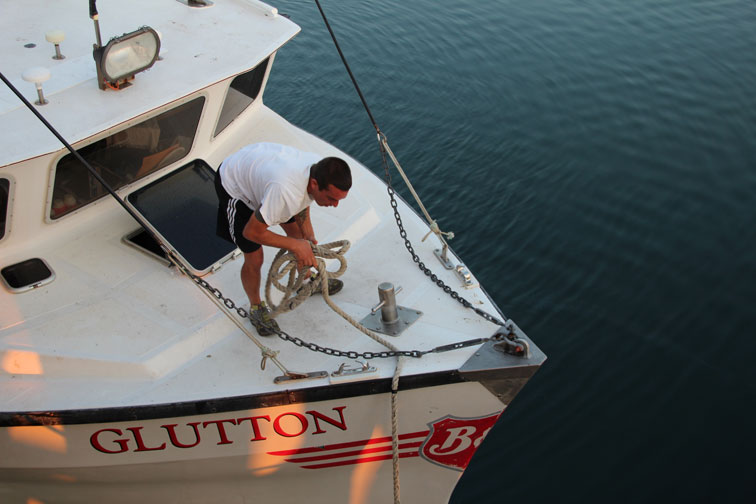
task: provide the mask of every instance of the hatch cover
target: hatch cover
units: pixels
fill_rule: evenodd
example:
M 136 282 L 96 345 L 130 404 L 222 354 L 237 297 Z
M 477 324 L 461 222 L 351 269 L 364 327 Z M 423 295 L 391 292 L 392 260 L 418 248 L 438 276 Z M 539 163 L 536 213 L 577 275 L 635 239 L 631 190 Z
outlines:
M 236 251 L 236 245 L 216 235 L 218 200 L 214 186 L 214 172 L 205 161 L 197 159 L 129 194 L 127 200 L 130 206 L 142 217 L 146 224 L 185 264 L 194 273 L 200 275 L 209 271 L 215 265 L 228 259 Z

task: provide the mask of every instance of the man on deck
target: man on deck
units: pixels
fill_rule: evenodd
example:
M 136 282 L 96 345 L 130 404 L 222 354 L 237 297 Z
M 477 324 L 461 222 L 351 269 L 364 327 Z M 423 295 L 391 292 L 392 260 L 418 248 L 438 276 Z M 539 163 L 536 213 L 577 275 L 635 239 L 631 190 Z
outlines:
M 317 244 L 310 217 L 309 205 L 313 200 L 320 206 L 337 206 L 347 195 L 352 183 L 350 168 L 344 160 L 334 157 L 321 158 L 315 154 L 301 151 L 289 146 L 271 143 L 259 143 L 247 146 L 226 158 L 216 173 L 215 185 L 219 198 L 217 235 L 235 243 L 244 254 L 244 263 L 241 270 L 241 282 L 250 302 L 250 319 L 260 336 L 272 335 L 280 328 L 270 316 L 268 308 L 260 296 L 261 268 L 263 261 L 263 245 L 287 249 L 295 255 L 300 268 L 318 267 L 310 244 Z M 328 294 L 332 295 L 341 290 L 343 283 L 336 279 L 328 279 Z M 280 224 L 287 236 L 273 232 L 268 228 Z

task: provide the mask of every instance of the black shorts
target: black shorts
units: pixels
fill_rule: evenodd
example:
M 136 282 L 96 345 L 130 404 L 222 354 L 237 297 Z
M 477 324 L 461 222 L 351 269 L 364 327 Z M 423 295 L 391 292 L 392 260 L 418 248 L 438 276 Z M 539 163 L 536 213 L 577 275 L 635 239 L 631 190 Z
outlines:
M 261 245 L 247 239 L 243 236 L 243 230 L 249 220 L 254 214 L 254 210 L 249 208 L 244 202 L 229 195 L 223 187 L 221 181 L 220 170 L 215 171 L 215 187 L 219 200 L 217 216 L 216 234 L 221 237 L 235 244 L 242 252 L 247 253 L 253 252 L 259 249 Z M 286 223 L 292 223 L 295 221 L 293 217 Z

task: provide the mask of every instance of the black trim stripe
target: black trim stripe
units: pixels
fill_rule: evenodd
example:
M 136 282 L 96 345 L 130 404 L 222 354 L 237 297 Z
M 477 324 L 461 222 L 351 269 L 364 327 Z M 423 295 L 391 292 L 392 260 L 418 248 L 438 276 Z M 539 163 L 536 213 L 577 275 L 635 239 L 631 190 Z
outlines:
M 108 408 L 62 410 L 52 411 L 0 412 L 0 427 L 44 425 L 64 425 L 102 423 L 145 420 L 211 414 L 300 403 L 314 402 L 386 393 L 391 391 L 391 378 L 339 384 L 331 384 L 302 389 L 212 399 L 150 405 L 112 407 Z M 455 370 L 402 377 L 399 385 L 401 390 L 406 390 L 457 383 L 467 381 Z

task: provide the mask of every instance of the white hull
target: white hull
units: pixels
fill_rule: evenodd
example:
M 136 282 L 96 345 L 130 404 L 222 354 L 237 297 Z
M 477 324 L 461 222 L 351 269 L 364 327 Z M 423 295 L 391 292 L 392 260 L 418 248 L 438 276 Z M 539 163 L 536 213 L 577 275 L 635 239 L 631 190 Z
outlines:
M 90 502 L 107 493 L 109 502 L 134 503 L 282 501 L 380 503 L 392 500 L 392 459 L 390 393 L 372 395 L 178 417 L 59 425 L 5 427 L 0 430 L 0 448 L 3 454 L 0 477 L 4 482 L 0 495 L 3 503 L 26 503 L 30 497 L 43 502 Z M 471 456 L 504 407 L 478 383 L 468 382 L 401 392 L 399 406 L 401 492 L 408 502 L 445 502 L 463 470 L 452 465 Z M 459 428 L 431 436 L 430 425 L 449 416 L 463 418 L 469 428 Z M 105 411 L 81 412 L 79 419 L 104 417 L 112 413 Z M 132 415 L 148 414 L 161 409 L 145 408 L 131 410 Z M 431 455 L 437 454 L 436 461 L 422 454 L 425 443 Z

